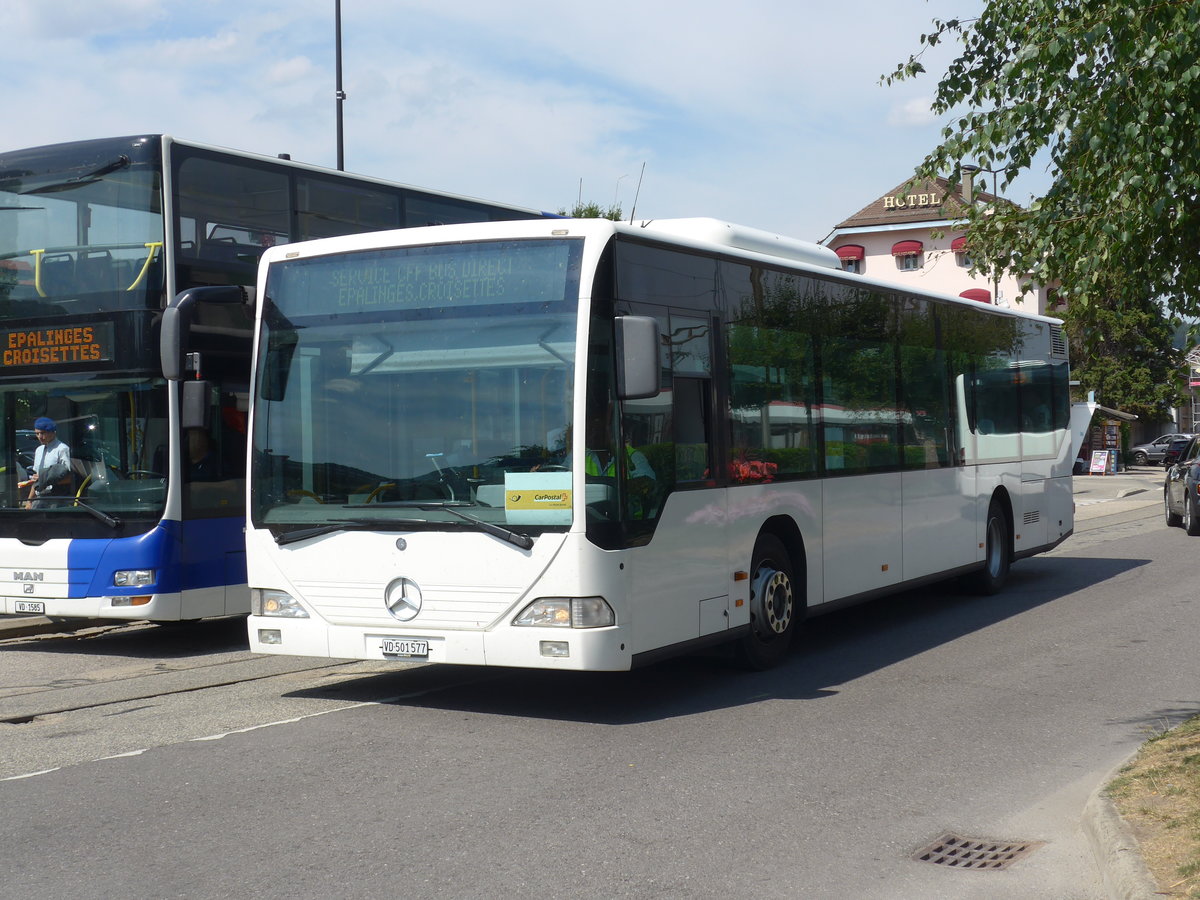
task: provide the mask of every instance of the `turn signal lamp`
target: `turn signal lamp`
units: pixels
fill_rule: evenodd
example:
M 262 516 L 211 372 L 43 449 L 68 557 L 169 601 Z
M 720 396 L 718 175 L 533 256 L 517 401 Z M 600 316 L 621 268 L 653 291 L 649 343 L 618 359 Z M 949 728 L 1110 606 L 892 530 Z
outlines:
M 143 595 L 141 596 L 116 596 L 108 598 L 109 604 L 113 607 L 131 607 L 145 605 L 151 602 L 152 595 Z

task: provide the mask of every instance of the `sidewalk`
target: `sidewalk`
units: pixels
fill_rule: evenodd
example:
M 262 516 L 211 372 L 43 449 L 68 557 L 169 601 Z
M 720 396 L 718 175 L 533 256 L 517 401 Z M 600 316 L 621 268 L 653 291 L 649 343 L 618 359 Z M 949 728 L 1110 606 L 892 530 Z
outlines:
M 1090 845 L 1104 886 L 1109 896 L 1123 900 L 1152 900 L 1158 896 L 1156 883 L 1143 862 L 1136 839 L 1103 790 L 1116 774 L 1115 770 L 1100 782 L 1082 812 L 1082 827 Z M 1118 521 L 1138 519 L 1161 514 L 1162 494 L 1165 472 L 1163 467 L 1134 467 L 1113 475 L 1080 475 L 1074 477 L 1075 519 L 1077 533 L 1108 524 L 1110 517 Z
M 1133 467 L 1116 475 L 1079 475 L 1074 477 L 1073 488 L 1075 503 L 1075 520 L 1077 524 L 1103 516 L 1109 516 L 1132 510 L 1143 510 L 1148 506 L 1161 506 L 1165 472 L 1162 467 Z

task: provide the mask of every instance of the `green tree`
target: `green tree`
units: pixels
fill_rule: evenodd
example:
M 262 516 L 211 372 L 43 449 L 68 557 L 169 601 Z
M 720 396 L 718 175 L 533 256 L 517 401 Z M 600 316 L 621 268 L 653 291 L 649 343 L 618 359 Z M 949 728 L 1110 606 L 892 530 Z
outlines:
M 1047 193 L 1024 208 L 1002 203 L 966 212 L 973 259 L 981 272 L 1017 271 L 1042 284 L 1059 284 L 1073 311 L 1095 305 L 1097 323 L 1111 312 L 1132 311 L 1148 298 L 1161 297 L 1174 314 L 1200 315 L 1200 82 L 1200 1 L 1186 0 L 989 0 L 979 18 L 934 22 L 932 31 L 919 37 L 922 48 L 883 79 L 886 84 L 920 75 L 924 50 L 951 39 L 961 39 L 961 51 L 937 84 L 933 110 L 949 117 L 940 142 L 918 169 L 918 176 L 946 175 L 967 161 L 997 175 L 1002 189 L 1035 164 L 1046 160 L 1053 181 Z M 1133 284 L 1113 275 L 1136 270 Z M 1140 302 L 1127 292 L 1136 285 Z
M 568 216 L 574 218 L 602 218 L 619 222 L 622 218 L 622 209 L 620 205 L 615 203 L 611 206 L 604 207 L 594 202 L 585 203 L 581 201 L 569 210 L 561 207 L 558 211 L 559 215 Z
M 1083 392 L 1094 390 L 1101 402 L 1153 422 L 1169 420 L 1171 409 L 1178 403 L 1183 387 L 1183 353 L 1173 348 L 1172 340 L 1179 321 L 1165 316 L 1157 301 L 1130 288 L 1112 284 L 1108 297 L 1123 297 L 1123 301 L 1070 306 L 1062 313 L 1073 360 L 1072 374 Z

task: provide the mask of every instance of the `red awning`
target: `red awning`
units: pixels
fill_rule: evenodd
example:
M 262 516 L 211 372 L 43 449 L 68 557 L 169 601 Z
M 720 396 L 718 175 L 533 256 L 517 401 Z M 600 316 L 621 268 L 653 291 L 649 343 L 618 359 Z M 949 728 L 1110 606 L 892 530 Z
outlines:
M 865 250 L 861 245 L 842 245 L 835 249 L 835 252 L 840 259 L 847 260 L 863 260 L 865 257 Z
M 966 290 L 960 293 L 960 297 L 967 299 L 985 303 L 991 303 L 991 295 L 989 291 L 975 288 Z
M 923 246 L 921 241 L 911 240 L 907 240 L 898 242 L 894 244 L 891 251 L 893 256 L 917 255 L 922 252 Z
M 967 250 L 967 238 L 965 235 L 953 239 L 951 243 L 951 250 L 955 253 L 965 253 Z

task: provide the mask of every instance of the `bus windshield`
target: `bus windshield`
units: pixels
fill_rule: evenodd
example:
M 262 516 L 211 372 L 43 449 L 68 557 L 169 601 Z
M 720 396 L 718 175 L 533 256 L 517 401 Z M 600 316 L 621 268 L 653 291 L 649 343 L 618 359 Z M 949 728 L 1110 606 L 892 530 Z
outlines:
M 165 395 L 162 379 L 103 383 L 56 381 L 52 384 L 6 386 L 0 394 L 5 426 L 0 434 L 0 513 L 29 515 L 30 511 L 56 516 L 86 516 L 95 510 L 122 517 L 161 514 L 166 494 L 167 442 Z M 39 490 L 29 482 L 38 460 L 38 434 L 47 419 L 54 424 L 53 437 L 66 447 L 63 466 L 52 470 Z
M 0 315 L 10 318 L 68 314 L 77 315 L 104 310 L 146 308 L 148 290 L 157 302 L 161 290 L 164 229 L 161 207 L 161 176 L 154 141 L 123 141 L 76 143 L 6 154 L 0 174 Z
M 483 522 L 524 531 L 563 528 L 570 524 L 570 473 L 567 469 L 581 244 L 580 240 L 537 240 L 402 248 L 284 261 L 270 266 L 263 311 L 252 462 L 257 467 L 251 504 L 254 521 L 274 529 L 369 518 L 383 528 L 390 519 L 406 528 L 472 528 Z M 525 486 L 560 492 L 553 510 L 518 510 L 508 494 Z

